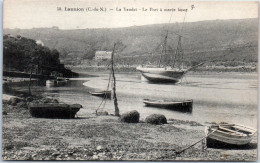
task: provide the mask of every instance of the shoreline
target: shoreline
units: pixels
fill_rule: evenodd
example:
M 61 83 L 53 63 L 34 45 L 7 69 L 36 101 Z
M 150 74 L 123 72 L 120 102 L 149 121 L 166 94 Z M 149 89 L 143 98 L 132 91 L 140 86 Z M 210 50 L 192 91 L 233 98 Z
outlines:
M 93 114 L 88 114 L 83 117 L 78 117 L 74 119 L 58 119 L 36 118 L 31 117 L 25 103 L 18 103 L 15 105 L 9 105 L 6 99 L 3 103 L 3 111 L 6 111 L 7 115 L 3 115 L 2 136 L 3 149 L 2 156 L 2 160 L 68 160 L 123 161 L 180 161 L 257 161 L 257 137 L 244 149 L 218 149 L 214 148 L 202 149 L 202 143 L 198 144 L 179 155 L 175 155 L 174 151 L 182 149 L 192 144 L 205 136 L 204 130 L 204 126 L 194 121 L 187 121 L 176 119 L 167 119 L 169 123 L 162 125 L 153 125 L 141 122 L 139 123 L 123 123 L 118 120 L 118 117 L 112 116 L 97 116 Z M 27 101 L 32 100 L 26 97 L 21 97 L 22 93 L 15 94 Z M 45 97 L 39 95 L 39 100 L 44 100 Z M 56 100 L 52 98 L 48 100 Z
M 217 149 L 213 148 L 203 149 L 203 144 L 200 143 L 178 155 L 177 156 L 174 152 L 182 149 L 192 144 L 205 136 L 204 130 L 204 126 L 196 122 L 190 121 L 186 121 L 175 119 L 168 119 L 168 123 L 163 125 L 154 125 L 142 122 L 136 123 L 124 123 L 119 121 L 117 117 L 108 115 L 108 116 L 87 115 L 86 117 L 78 117 L 74 119 L 58 119 L 36 118 L 31 117 L 27 108 L 19 103 L 15 106 L 11 106 L 4 102 L 3 110 L 7 111 L 7 115 L 3 115 L 2 141 L 3 145 L 2 160 L 64 160 L 121 161 L 153 161 L 157 160 L 166 161 L 221 161 L 256 161 L 257 157 L 257 137 L 243 150 L 243 148 L 239 150 L 235 149 Z M 243 157 L 240 157 L 242 153 Z
M 223 64 L 217 65 L 203 65 L 194 69 L 195 70 L 191 70 L 191 72 L 242 72 L 253 73 L 258 71 L 257 64 L 255 63 L 246 63 L 248 64 L 234 66 L 222 65 Z M 79 71 L 91 71 L 89 72 L 108 71 L 109 69 L 109 67 L 107 65 L 95 66 L 96 65 L 92 66 L 81 65 L 77 66 L 67 66 L 71 69 L 76 72 Z M 115 65 L 114 68 L 116 72 L 138 72 L 135 68 L 139 66 L 137 65 L 132 65 L 128 66 L 120 65 Z
M 10 114 L 3 116 L 3 160 L 93 160 L 120 161 L 118 160 L 149 161 L 157 160 L 170 161 L 178 160 L 187 161 L 256 161 L 256 156 L 257 150 L 255 140 L 249 144 L 248 149 L 244 150 L 231 149 L 227 150 L 223 149 L 215 149 L 213 148 L 203 149 L 203 145 L 200 143 L 180 154 L 176 155 L 174 152 L 182 149 L 190 145 L 205 136 L 202 126 L 193 122 L 176 120 L 168 120 L 168 123 L 163 125 L 155 125 L 144 123 L 123 123 L 118 121 L 118 117 L 112 116 L 96 116 L 90 115 L 86 118 L 66 119 L 56 119 L 34 118 L 23 115 L 14 114 Z M 239 157 L 243 153 L 243 158 Z M 15 136 L 19 133 L 19 137 Z

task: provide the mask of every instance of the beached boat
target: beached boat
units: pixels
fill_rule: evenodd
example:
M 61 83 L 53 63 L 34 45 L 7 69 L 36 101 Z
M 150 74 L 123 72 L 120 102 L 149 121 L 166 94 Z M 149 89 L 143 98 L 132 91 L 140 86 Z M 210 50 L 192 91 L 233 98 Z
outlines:
M 56 79 L 50 80 L 46 80 L 46 86 L 50 86 L 48 87 L 52 86 L 50 87 L 57 86 L 65 86 L 66 84 L 69 80 L 70 79 L 66 78 L 57 77 Z
M 59 86 L 65 86 L 68 81 L 66 78 L 58 77 L 57 78 L 55 81 L 58 87 Z
M 99 96 L 99 97 L 111 99 L 111 91 L 96 91 L 92 92 L 88 92 L 92 95 L 95 96 Z
M 204 63 L 200 63 L 200 64 L 194 66 L 187 69 L 183 69 L 171 68 L 170 67 L 166 68 L 159 68 L 147 67 L 140 67 L 140 66 L 136 68 L 137 70 L 141 72 L 142 76 L 148 80 L 149 81 L 155 83 L 177 83 L 185 74 L 186 73 L 190 70 L 195 68 L 203 64 Z
M 185 72 L 181 71 L 167 70 L 163 68 L 142 68 L 138 67 L 137 70 L 138 70 L 143 74 L 141 75 L 149 81 L 155 83 L 174 83 L 178 82 L 180 78 L 185 74 L 183 73 Z
M 46 80 L 46 86 L 54 86 L 55 85 L 55 81 L 53 80 Z
M 136 70 L 140 71 L 143 77 L 147 79 L 148 81 L 156 83 L 175 83 L 179 81 L 187 72 L 197 67 L 202 65 L 204 63 L 200 63 L 198 64 L 193 66 L 189 66 L 185 68 L 184 67 L 184 50 L 181 45 L 182 39 L 183 36 L 181 34 L 173 33 L 178 36 L 178 40 L 176 49 L 172 48 L 173 47 L 168 47 L 169 31 L 167 30 L 163 40 L 159 46 L 156 48 L 161 47 L 160 51 L 160 58 L 158 64 L 159 65 L 147 66 L 140 66 L 136 67 Z
M 172 100 L 158 100 L 144 99 L 143 102 L 144 102 L 146 106 L 155 107 L 165 108 L 178 111 L 187 112 L 192 112 L 193 100 L 186 100 L 182 101 Z
M 205 132 L 208 137 L 206 138 L 206 142 L 208 147 L 224 146 L 228 146 L 232 145 L 239 146 L 248 144 L 252 140 L 254 135 L 256 134 L 256 130 L 252 128 L 237 124 L 219 124 L 217 125 L 207 126 Z
M 75 118 L 75 114 L 82 108 L 82 105 L 78 104 L 72 104 L 72 105 L 56 103 L 42 103 L 44 104 L 36 103 L 32 103 L 29 105 L 29 109 L 30 113 L 33 117 L 42 118 Z

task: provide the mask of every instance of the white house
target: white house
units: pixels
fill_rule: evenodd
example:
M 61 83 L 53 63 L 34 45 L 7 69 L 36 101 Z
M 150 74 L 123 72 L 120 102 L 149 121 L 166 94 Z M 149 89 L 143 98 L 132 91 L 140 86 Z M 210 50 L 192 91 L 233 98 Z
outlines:
M 111 58 L 112 52 L 110 51 L 96 51 L 95 56 L 95 60 L 112 59 Z

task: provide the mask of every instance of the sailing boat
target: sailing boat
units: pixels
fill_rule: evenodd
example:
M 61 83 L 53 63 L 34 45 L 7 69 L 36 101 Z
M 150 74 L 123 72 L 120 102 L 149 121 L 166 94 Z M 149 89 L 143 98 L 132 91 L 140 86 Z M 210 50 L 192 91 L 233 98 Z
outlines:
M 168 29 L 164 38 L 162 46 L 162 50 L 158 66 L 152 67 L 137 67 L 136 69 L 141 72 L 143 77 L 145 77 L 148 81 L 152 82 L 161 83 L 175 83 L 179 81 L 188 71 L 197 67 L 203 64 L 203 63 L 193 66 L 189 68 L 183 68 L 183 56 L 184 52 L 181 45 L 181 40 L 183 36 L 175 33 L 178 37 L 178 42 L 177 47 L 175 53 L 169 54 L 170 50 L 167 49 L 168 31 Z M 161 61 L 163 56 L 164 56 L 164 60 L 168 59 L 165 57 L 168 55 L 172 55 L 170 56 L 172 64 L 170 66 L 165 64 L 161 65 Z

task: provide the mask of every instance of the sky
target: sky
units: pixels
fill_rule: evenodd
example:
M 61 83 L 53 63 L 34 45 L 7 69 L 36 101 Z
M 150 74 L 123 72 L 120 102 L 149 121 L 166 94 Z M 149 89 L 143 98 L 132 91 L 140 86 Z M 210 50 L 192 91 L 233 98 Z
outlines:
M 25 29 L 47 27 L 51 27 L 55 26 L 61 29 L 74 29 L 97 28 L 113 28 L 135 26 L 151 24 L 171 23 L 180 22 L 193 22 L 207 20 L 228 19 L 258 18 L 258 2 L 256 1 L 205 1 L 198 1 L 194 2 L 190 1 L 181 1 L 183 2 L 164 0 L 94 0 L 4 0 L 3 27 L 6 28 L 16 28 Z M 78 11 L 68 11 L 72 8 Z M 100 11 L 101 8 L 107 11 Z

